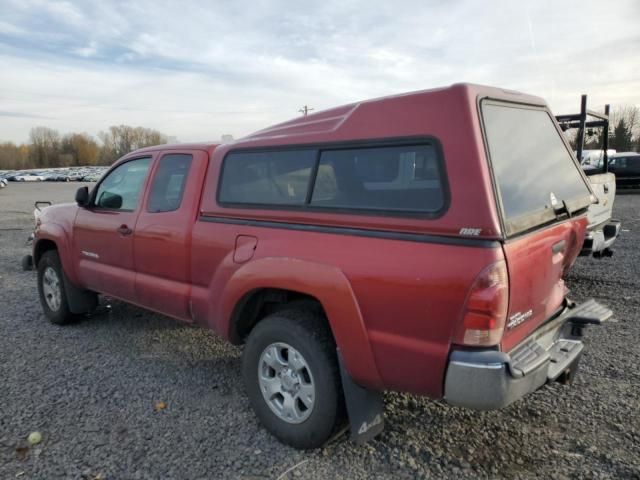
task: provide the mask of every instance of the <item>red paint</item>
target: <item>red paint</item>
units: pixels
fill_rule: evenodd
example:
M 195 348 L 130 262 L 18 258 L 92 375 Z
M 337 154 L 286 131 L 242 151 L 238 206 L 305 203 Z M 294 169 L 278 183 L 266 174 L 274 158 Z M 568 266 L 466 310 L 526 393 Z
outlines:
M 363 102 L 311 115 L 263 130 L 230 145 L 192 144 L 153 147 L 126 155 L 120 162 L 136 157 L 153 155 L 146 189 L 135 212 L 100 212 L 71 205 L 54 207 L 44 210 L 35 248 L 45 239 L 57 243 L 65 270 L 71 282 L 177 318 L 209 327 L 234 342 L 232 319 L 235 307 L 248 293 L 261 288 L 288 289 L 314 296 L 322 303 L 349 372 L 361 384 L 379 389 L 394 389 L 441 397 L 444 374 L 453 336 L 462 319 L 469 291 L 478 275 L 490 264 L 506 260 L 509 276 L 509 316 L 532 308 L 532 318 L 504 334 L 500 347 L 507 352 L 557 309 L 565 293 L 561 277 L 577 256 L 586 223 L 584 215 L 504 243 L 477 111 L 477 100 L 484 96 L 545 106 L 541 99 L 503 90 L 467 85 L 456 85 L 446 88 Z M 317 212 L 223 208 L 216 203 L 216 192 L 222 159 L 229 149 L 422 136 L 436 137 L 443 147 L 451 202 L 441 219 L 400 218 Z M 198 221 L 200 216 L 261 220 L 459 237 L 460 228 L 481 229 L 480 238 L 497 241 L 491 249 L 443 243 L 430 243 L 233 224 Z M 195 155 L 180 210 L 163 213 L 146 213 L 147 191 L 161 157 L 168 152 Z M 565 239 L 566 250 L 552 257 L 551 246 Z M 126 224 L 134 233 L 125 237 L 116 230 Z M 94 259 L 82 251 L 100 255 Z

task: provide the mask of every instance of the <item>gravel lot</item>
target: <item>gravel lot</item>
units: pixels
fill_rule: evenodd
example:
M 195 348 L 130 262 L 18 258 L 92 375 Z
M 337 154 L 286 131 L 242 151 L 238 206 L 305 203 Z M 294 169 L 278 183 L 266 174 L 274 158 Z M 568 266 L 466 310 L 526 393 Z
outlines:
M 386 394 L 386 430 L 380 438 L 364 446 L 356 446 L 342 438 L 321 450 L 301 453 L 278 443 L 261 428 L 249 407 L 241 380 L 239 356 L 242 350 L 225 344 L 211 333 L 114 301 L 111 310 L 66 328 L 46 323 L 38 301 L 34 272 L 21 272 L 20 258 L 29 251 L 23 244 L 32 226 L 32 204 L 35 199 L 71 200 L 79 184 L 11 184 L 0 193 L 0 478 L 170 479 L 175 478 L 477 478 L 640 478 L 640 322 L 640 193 L 620 194 L 616 200 L 616 215 L 623 220 L 623 231 L 613 259 L 579 259 L 568 280 L 574 299 L 597 297 L 614 308 L 616 321 L 590 331 L 579 375 L 572 388 L 554 384 L 502 411 L 482 413 L 462 410 L 426 399 L 395 393 Z M 42 443 L 27 449 L 26 435 L 35 430 L 42 432 Z M 163 410 L 154 408 L 161 401 L 167 405 Z

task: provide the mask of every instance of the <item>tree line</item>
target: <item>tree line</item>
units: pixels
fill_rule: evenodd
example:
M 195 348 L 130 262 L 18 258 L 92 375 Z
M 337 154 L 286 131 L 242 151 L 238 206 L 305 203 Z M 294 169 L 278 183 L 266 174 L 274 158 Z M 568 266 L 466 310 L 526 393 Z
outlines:
M 107 131 L 100 132 L 97 139 L 86 133 L 73 133 L 62 135 L 56 130 L 42 126 L 31 128 L 28 143 L 18 145 L 12 142 L 0 143 L 0 170 L 17 170 L 35 168 L 45 168 L 98 165 L 109 165 L 122 156 L 134 150 L 145 147 L 168 143 L 169 137 L 157 130 L 141 127 L 134 127 L 126 125 L 110 126 Z
M 98 165 L 109 165 L 122 156 L 132 151 L 140 148 L 168 143 L 170 137 L 153 129 L 123 125 L 109 127 L 107 131 L 100 132 L 97 139 L 86 133 L 71 133 L 63 136 L 56 130 L 42 126 L 31 128 L 28 143 L 18 145 L 12 142 L 0 143 L 0 170 L 17 170 L 33 168 L 45 168 Z M 640 109 L 636 106 L 621 106 L 614 109 L 610 117 L 609 146 L 619 152 L 640 151 Z M 584 149 L 600 149 L 602 144 L 602 129 L 586 129 Z M 576 129 L 566 132 L 572 147 L 576 149 Z

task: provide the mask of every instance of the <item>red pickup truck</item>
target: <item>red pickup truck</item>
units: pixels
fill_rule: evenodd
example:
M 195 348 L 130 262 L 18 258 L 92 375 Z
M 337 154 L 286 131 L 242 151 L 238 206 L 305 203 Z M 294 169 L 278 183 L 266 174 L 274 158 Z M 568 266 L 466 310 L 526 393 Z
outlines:
M 164 145 L 131 152 L 112 166 L 90 193 L 85 186 L 78 191 L 75 203 L 44 208 L 37 224 L 33 251 L 43 312 L 53 323 L 64 324 L 95 308 L 100 293 L 182 320 L 211 328 L 234 344 L 244 344 L 243 373 L 249 398 L 261 422 L 280 440 L 301 449 L 322 446 L 348 419 L 354 439 L 366 439 L 382 430 L 381 390 L 407 391 L 477 410 L 500 408 L 554 380 L 569 381 L 581 355 L 583 327 L 607 320 L 613 312 L 591 300 L 578 306 L 568 299 L 563 277 L 581 250 L 593 192 L 543 99 L 495 88 L 461 84 L 449 87 L 360 102 L 292 120 L 260 131 L 234 143 Z

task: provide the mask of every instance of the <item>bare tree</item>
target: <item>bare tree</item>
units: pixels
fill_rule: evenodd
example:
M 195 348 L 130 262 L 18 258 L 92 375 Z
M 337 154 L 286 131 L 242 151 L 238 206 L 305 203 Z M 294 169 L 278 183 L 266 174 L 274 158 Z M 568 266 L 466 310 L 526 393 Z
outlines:
M 620 152 L 625 151 L 636 150 L 640 148 L 640 108 L 634 105 L 623 105 L 614 109 L 610 115 L 609 120 L 609 147 Z M 587 128 L 585 132 L 584 149 L 598 149 L 602 148 L 604 131 L 600 128 Z M 576 150 L 577 134 L 577 130 L 573 129 L 565 132 L 565 136 L 574 150 Z
M 82 165 L 95 165 L 98 163 L 100 150 L 98 143 L 89 135 L 85 133 L 73 133 L 65 136 L 62 141 L 61 146 L 61 153 L 60 157 L 63 164 L 79 166 Z
M 60 134 L 56 130 L 42 126 L 31 128 L 28 144 L 18 145 L 11 142 L 0 143 L 0 170 L 5 170 L 36 168 L 49 168 L 53 167 L 110 164 L 122 156 L 136 149 L 167 143 L 170 137 L 153 129 L 123 125 L 109 127 L 108 131 L 98 133 L 102 146 L 90 135 L 86 133 L 70 133 L 61 138 Z
M 16 170 L 30 168 L 29 149 L 27 145 L 17 145 L 11 142 L 6 142 L 1 144 L 0 145 L 0 170 Z
M 141 127 L 133 127 L 125 125 L 110 126 L 107 132 L 99 132 L 99 137 L 103 145 L 101 153 L 101 163 L 109 164 L 124 155 L 136 149 L 167 143 L 168 137 L 157 130 Z
M 60 135 L 57 131 L 47 127 L 39 126 L 31 129 L 30 134 L 30 157 L 35 166 L 48 167 L 58 166 L 58 156 L 60 144 Z

